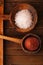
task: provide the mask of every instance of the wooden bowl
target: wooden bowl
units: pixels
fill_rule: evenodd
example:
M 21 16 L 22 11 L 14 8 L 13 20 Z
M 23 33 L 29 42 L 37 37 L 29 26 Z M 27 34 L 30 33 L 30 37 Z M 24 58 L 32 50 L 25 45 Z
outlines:
M 25 3 L 20 3 L 22 4 L 17 4 L 15 8 L 14 6 L 11 16 L 11 20 L 14 26 L 18 32 L 27 32 L 33 29 L 35 26 L 37 22 L 37 17 L 38 19 L 37 14 L 37 13 L 33 6 L 30 5 Z M 31 26 L 30 27 L 26 29 L 22 29 L 16 26 L 15 23 L 14 18 L 16 13 L 21 10 L 24 10 L 25 9 L 29 10 L 32 15 L 32 21 L 33 21 Z
M 31 34 L 27 34 L 26 37 L 25 35 L 22 41 L 21 46 L 24 52 L 31 54 L 33 54 L 39 52 L 41 47 L 41 41 L 40 37 L 34 34 L 30 33 Z M 27 38 L 30 38 L 33 37 L 37 39 L 39 43 L 37 44 L 39 44 L 36 50 L 30 50 L 25 47 L 25 42 Z M 33 40 L 33 42 L 34 42 L 34 41 Z M 30 45 L 30 42 L 29 43 Z

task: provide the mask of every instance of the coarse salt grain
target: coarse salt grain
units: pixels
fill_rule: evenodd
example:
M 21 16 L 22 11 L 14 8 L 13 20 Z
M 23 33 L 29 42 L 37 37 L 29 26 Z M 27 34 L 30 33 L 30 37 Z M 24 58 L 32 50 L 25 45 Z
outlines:
M 32 24 L 32 15 L 29 10 L 25 9 L 25 10 L 18 11 L 15 16 L 15 22 L 16 26 L 18 26 L 20 28 L 25 29 L 29 28 Z

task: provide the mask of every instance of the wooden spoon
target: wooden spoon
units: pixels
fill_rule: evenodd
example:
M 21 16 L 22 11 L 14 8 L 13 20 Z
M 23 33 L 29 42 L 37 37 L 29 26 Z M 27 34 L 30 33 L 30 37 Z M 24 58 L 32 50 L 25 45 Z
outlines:
M 0 39 L 2 39 L 14 42 L 19 44 L 23 42 L 24 40 L 25 39 L 32 36 L 37 38 L 37 40 L 38 38 L 40 42 L 40 37 L 34 34 L 28 34 L 26 35 L 21 39 L 15 38 L 14 38 L 2 35 L 0 35 Z
M 31 34 L 27 34 L 27 35 L 22 38 L 23 39 L 14 38 L 2 35 L 0 35 L 0 39 L 3 39 L 14 42 L 21 45 L 22 48 L 24 52 L 31 53 L 36 53 L 40 50 L 41 46 L 41 42 L 40 37 L 37 36 L 37 35 Z M 39 48 L 36 50 L 32 52 L 26 49 L 25 49 L 24 45 L 24 41 L 27 37 L 31 37 L 31 35 L 32 35 L 32 36 L 37 38 L 39 42 Z
M 13 8 L 12 9 L 12 10 L 9 15 L 0 15 L 0 17 L 4 20 L 9 20 L 13 28 L 15 27 L 15 29 L 19 32 L 23 32 L 21 33 L 28 32 L 34 28 L 37 22 L 37 20 L 38 18 L 36 9 L 32 6 L 28 4 L 24 3 L 20 3 L 22 4 L 18 4 Z M 14 18 L 16 13 L 19 11 L 24 10 L 22 9 L 26 10 L 25 9 L 29 10 L 32 16 L 32 25 L 29 27 L 25 29 L 21 28 L 20 28 L 16 25 L 14 19 L 16 18 Z M 29 22 L 29 21 L 28 20 L 28 22 Z

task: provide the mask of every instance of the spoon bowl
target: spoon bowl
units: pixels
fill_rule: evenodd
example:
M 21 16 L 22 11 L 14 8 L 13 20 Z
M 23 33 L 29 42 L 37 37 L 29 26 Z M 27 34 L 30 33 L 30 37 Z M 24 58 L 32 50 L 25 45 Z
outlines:
M 20 3 L 22 4 L 17 4 L 15 8 L 13 9 L 11 17 L 12 22 L 18 32 L 23 32 L 21 33 L 28 32 L 34 28 L 37 22 L 38 17 L 37 14 L 37 13 L 34 7 L 30 5 L 25 3 Z M 25 29 L 23 28 L 18 27 L 15 23 L 14 18 L 17 12 L 21 11 L 22 10 L 28 10 L 32 15 L 32 25 L 29 27 Z M 20 21 L 19 20 L 19 22 L 20 22 Z M 29 21 L 28 20 L 28 22 L 29 22 Z
M 40 37 L 34 34 L 30 33 L 31 34 L 26 34 L 28 35 L 24 36 L 22 41 L 21 46 L 24 52 L 31 54 L 33 54 L 39 52 L 39 51 L 41 47 L 41 42 Z M 26 41 L 26 39 L 28 39 L 27 43 L 25 43 Z M 33 44 L 33 48 L 32 46 Z M 35 44 L 35 42 L 36 42 L 36 43 Z M 25 44 L 26 44 L 26 45 L 25 46 Z

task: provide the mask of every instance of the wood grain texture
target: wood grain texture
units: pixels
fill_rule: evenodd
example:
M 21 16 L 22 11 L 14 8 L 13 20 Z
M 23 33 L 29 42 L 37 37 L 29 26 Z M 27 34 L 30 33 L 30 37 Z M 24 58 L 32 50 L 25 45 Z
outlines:
M 3 41 L 4 40 L 0 39 L 0 65 L 3 65 Z M 4 19 L 0 18 L 0 34 L 3 34 L 3 20 Z M 2 1 L 0 1 L 0 10 L 0 14 L 3 14 L 3 4 L 1 4 Z
M 5 45 L 4 43 L 5 49 L 5 65 L 43 65 L 43 0 L 6 0 L 5 3 L 5 14 L 9 14 L 11 12 L 12 8 L 14 8 L 16 5 L 17 4 L 21 2 L 25 2 L 31 5 L 37 10 L 38 18 L 38 22 L 34 29 L 31 31 L 30 32 L 31 33 L 38 34 L 36 35 L 40 36 L 42 43 L 41 49 L 40 52 L 34 55 L 30 55 L 26 53 L 23 51 L 21 46 L 16 44 L 12 42 L 6 41 L 4 41 Z M 10 23 L 8 22 L 10 21 L 5 21 L 4 24 L 4 34 L 8 36 L 14 37 L 21 38 L 27 34 L 29 33 L 29 32 L 25 33 L 21 33 L 16 31 L 15 28 L 11 27 Z
M 9 3 L 10 1 L 11 3 L 14 2 L 37 2 L 35 3 L 39 2 L 43 2 L 43 0 L 7 0 L 5 1 Z

